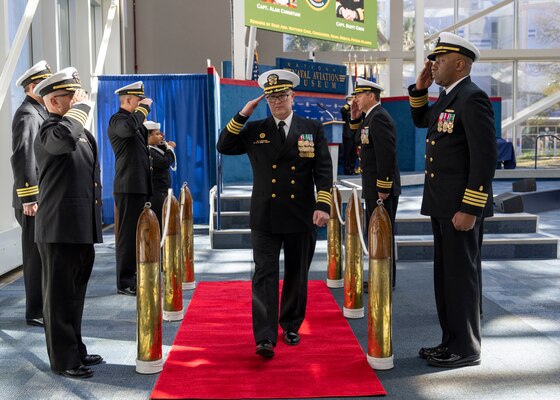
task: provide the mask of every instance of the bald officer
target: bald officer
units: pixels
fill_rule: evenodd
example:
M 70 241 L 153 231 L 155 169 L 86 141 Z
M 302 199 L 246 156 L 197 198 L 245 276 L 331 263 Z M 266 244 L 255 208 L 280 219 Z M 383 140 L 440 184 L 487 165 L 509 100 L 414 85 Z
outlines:
M 389 215 L 394 232 L 396 214 L 401 187 L 396 145 L 397 139 L 397 133 L 395 124 L 391 116 L 381 104 L 381 92 L 385 89 L 377 83 L 357 77 L 351 112 L 352 119 L 350 125 L 351 129 L 356 129 L 358 138 L 360 142 L 360 166 L 362 173 L 362 196 L 365 200 L 366 206 L 366 220 L 364 232 L 367 236 L 369 222 L 379 200 L 383 201 L 384 206 Z M 392 286 L 395 287 L 396 275 L 396 265 L 393 234 Z
M 70 378 L 89 378 L 94 372 L 88 367 L 102 362 L 102 356 L 87 353 L 86 347 L 82 340 L 81 327 L 86 291 L 95 258 L 94 243 L 102 243 L 101 220 L 101 196 L 100 169 L 95 138 L 84 127 L 91 108 L 86 94 L 82 89 L 76 69 L 69 67 L 60 71 L 38 84 L 33 93 L 42 96 L 49 113 L 48 119 L 43 123 L 34 144 L 34 149 L 39 169 L 39 205 L 36 218 L 36 239 L 43 265 L 43 310 L 47 348 L 52 371 Z
M 486 93 L 470 80 L 471 65 L 480 58 L 478 49 L 468 41 L 451 33 L 440 33 L 437 44 L 416 81 L 409 89 L 412 118 L 417 127 L 428 128 L 426 140 L 426 165 L 424 191 L 421 212 L 431 217 L 434 240 L 434 285 L 437 310 L 442 332 L 442 339 L 440 345 L 420 349 L 419 353 L 431 366 L 453 368 L 480 364 L 481 338 L 480 324 L 481 278 L 480 269 L 483 219 L 492 215 L 492 184 L 497 156 L 493 109 Z M 445 89 L 433 105 L 428 105 L 428 89 L 434 81 Z
M 136 296 L 136 229 L 138 219 L 152 192 L 150 169 L 150 158 L 148 148 L 148 131 L 143 124 L 150 110 L 152 100 L 145 97 L 143 81 L 138 81 L 114 91 L 119 97 L 120 108 L 109 120 L 108 135 L 115 157 L 115 172 L 113 188 L 113 192 L 118 214 L 118 229 L 116 243 L 116 263 L 117 293 L 126 295 Z
M 43 121 L 48 117 L 48 113 L 40 96 L 33 93 L 35 86 L 52 75 L 50 68 L 45 61 L 40 61 L 29 69 L 16 81 L 16 85 L 22 87 L 26 95 L 25 99 L 15 113 L 12 123 L 12 150 L 11 163 L 14 180 L 13 191 L 13 205 L 16 218 L 21 227 L 22 233 L 21 237 L 23 262 L 23 273 L 25 289 L 26 303 L 25 317 L 28 325 L 35 326 L 43 326 L 41 275 L 41 261 L 39 252 L 35 242 L 35 217 L 37 209 L 37 200 L 39 192 L 37 167 L 33 150 L 33 143 Z
M 229 155 L 248 154 L 252 166 L 254 178 L 251 204 L 250 221 L 255 272 L 252 281 L 252 306 L 253 328 L 257 354 L 266 358 L 273 357 L 278 334 L 278 323 L 282 327 L 284 343 L 296 346 L 300 341 L 299 329 L 305 317 L 307 294 L 308 270 L 314 254 L 316 239 L 316 226 L 325 226 L 329 218 L 332 181 L 332 164 L 322 126 L 319 122 L 297 116 L 292 111 L 294 100 L 293 88 L 299 84 L 299 77 L 294 73 L 284 70 L 272 70 L 260 75 L 258 82 L 265 94 L 247 103 L 233 118 L 221 132 L 217 145 L 218 152 Z M 261 100 L 265 97 L 272 115 L 265 119 L 251 122 L 247 121 Z M 278 316 L 279 254 L 284 247 L 284 278 L 280 311 Z

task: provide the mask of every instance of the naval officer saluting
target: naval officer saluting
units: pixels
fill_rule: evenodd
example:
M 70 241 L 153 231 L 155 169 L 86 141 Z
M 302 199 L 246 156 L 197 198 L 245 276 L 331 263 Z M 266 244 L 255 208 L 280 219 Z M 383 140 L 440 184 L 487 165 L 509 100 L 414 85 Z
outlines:
M 148 147 L 148 130 L 143 124 L 150 110 L 152 100 L 145 97 L 143 81 L 138 81 L 120 88 L 115 91 L 119 98 L 120 108 L 110 119 L 108 129 L 108 135 L 115 157 L 115 172 L 113 188 L 113 192 L 118 214 L 118 230 L 116 244 L 116 266 L 117 292 L 120 294 L 136 296 L 136 231 L 138 219 L 149 197 L 152 193 L 150 166 L 150 159 Z
M 43 310 L 47 348 L 52 370 L 66 377 L 83 378 L 91 377 L 94 372 L 88 367 L 102 362 L 102 356 L 87 353 L 86 347 L 82 340 L 81 327 L 85 296 L 95 257 L 94 243 L 102 243 L 101 220 L 101 196 L 100 169 L 95 138 L 84 128 L 91 108 L 86 92 L 82 90 L 77 70 L 69 66 L 38 84 L 33 92 L 43 97 L 50 117 L 43 123 L 34 144 L 34 149 L 39 171 L 39 205 L 36 217 L 36 239 L 43 265 Z
M 257 354 L 268 359 L 273 356 L 278 334 L 278 323 L 283 328 L 283 341 L 289 345 L 297 345 L 300 341 L 299 329 L 305 317 L 307 294 L 308 270 L 314 254 L 316 239 L 316 226 L 325 226 L 329 220 L 332 180 L 332 164 L 322 125 L 317 121 L 303 118 L 293 114 L 294 94 L 293 88 L 299 84 L 299 77 L 290 71 L 282 70 L 271 70 L 261 75 L 258 80 L 259 86 L 264 89 L 264 94 L 248 103 L 233 118 L 222 131 L 218 140 L 217 151 L 231 155 L 248 154 L 254 175 L 250 217 L 251 235 L 255 271 L 252 281 L 252 307 L 253 329 Z M 266 99 L 272 115 L 262 120 L 247 122 L 262 98 Z M 284 278 L 280 311 L 278 315 L 279 254 L 284 247 Z
M 481 251 L 484 218 L 492 215 L 492 181 L 497 161 L 496 138 L 493 109 L 486 93 L 471 81 L 470 74 L 473 63 L 481 57 L 478 49 L 470 42 L 452 33 L 442 32 L 435 47 L 414 85 L 409 86 L 410 103 L 413 121 L 417 127 L 428 128 L 426 143 L 425 179 L 421 213 L 431 217 L 434 240 L 434 286 L 437 312 L 442 332 L 441 343 L 434 347 L 421 348 L 418 354 L 432 366 L 452 368 L 476 365 L 480 364 L 481 340 L 480 315 L 481 289 Z M 445 89 L 433 105 L 428 105 L 428 89 L 434 81 Z

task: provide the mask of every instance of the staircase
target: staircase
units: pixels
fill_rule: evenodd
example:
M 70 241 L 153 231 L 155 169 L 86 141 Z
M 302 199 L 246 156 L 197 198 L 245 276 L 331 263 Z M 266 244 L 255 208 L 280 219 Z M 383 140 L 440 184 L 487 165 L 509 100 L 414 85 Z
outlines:
M 508 214 L 498 214 L 485 220 L 485 230 L 482 252 L 483 259 L 488 260 L 515 259 L 553 259 L 558 257 L 558 238 L 538 232 L 539 215 L 525 213 L 512 213 Z M 225 189 L 221 196 L 221 230 L 214 229 L 217 225 L 217 200 L 213 198 L 213 223 L 210 227 L 210 238 L 212 249 L 251 249 L 249 217 L 251 186 L 232 186 Z M 421 198 L 412 196 L 400 196 L 395 230 L 397 261 L 420 261 L 433 259 L 433 241 L 430 218 L 419 214 Z M 345 204 L 348 199 L 352 189 L 348 187 L 339 187 Z M 326 238 L 326 229 L 319 229 L 318 236 L 319 240 Z

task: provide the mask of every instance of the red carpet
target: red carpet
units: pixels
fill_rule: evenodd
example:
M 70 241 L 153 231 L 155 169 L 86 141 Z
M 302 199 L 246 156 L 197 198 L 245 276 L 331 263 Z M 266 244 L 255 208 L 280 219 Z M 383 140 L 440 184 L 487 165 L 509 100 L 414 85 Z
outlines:
M 151 399 L 224 399 L 279 398 L 341 397 L 382 395 L 386 392 L 367 362 L 363 351 L 325 283 L 321 281 L 310 281 L 306 319 L 300 330 L 301 342 L 298 346 L 289 346 L 282 343 L 280 334 L 273 359 L 267 360 L 255 355 L 255 345 L 252 333 L 251 310 L 251 282 L 225 282 L 203 282 L 197 287 L 163 369 L 151 395 Z

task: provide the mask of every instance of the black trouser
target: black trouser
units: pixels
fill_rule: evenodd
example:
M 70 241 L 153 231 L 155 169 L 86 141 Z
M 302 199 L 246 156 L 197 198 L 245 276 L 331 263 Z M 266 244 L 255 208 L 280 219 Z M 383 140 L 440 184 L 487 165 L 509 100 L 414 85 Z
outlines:
M 46 342 L 51 368 L 56 371 L 62 371 L 75 368 L 81 365 L 81 359 L 87 355 L 87 350 L 82 340 L 81 327 L 85 296 L 94 261 L 95 254 L 93 244 L 39 243 L 38 246 L 43 264 L 43 313 L 45 325 Z
M 356 143 L 354 137 L 343 137 L 343 156 L 344 174 L 349 175 L 354 174 L 355 170 L 357 156 L 356 151 Z
M 160 227 L 160 232 L 161 232 L 163 228 L 162 215 L 162 211 L 164 202 L 167 196 L 167 192 L 160 192 L 154 191 L 154 195 L 150 196 L 149 200 L 151 204 L 151 209 L 153 210 L 157 217 Z
M 129 194 L 115 193 L 114 197 L 118 213 L 118 228 L 116 244 L 116 263 L 117 289 L 136 288 L 136 272 L 137 268 L 136 261 L 136 238 L 137 222 L 147 200 L 149 196 L 142 194 Z
M 316 239 L 316 231 L 298 233 L 276 234 L 261 231 L 251 230 L 251 236 L 255 271 L 252 281 L 252 315 L 254 336 L 256 343 L 266 339 L 276 343 L 278 334 L 278 324 L 286 331 L 298 331 L 305 317 L 307 294 L 308 273 L 315 249 Z M 279 255 L 283 244 L 284 250 L 284 278 L 280 309 L 280 317 L 278 317 L 279 281 Z
M 439 319 L 442 330 L 442 343 L 448 347 L 450 353 L 466 356 L 480 354 L 481 342 L 480 317 L 480 284 L 479 280 L 480 246 L 479 240 L 481 228 L 481 219 L 477 218 L 474 228 L 468 231 L 456 231 L 450 218 L 441 218 L 431 217 L 434 240 L 434 284 L 436 304 Z
M 41 318 L 43 314 L 42 307 L 43 307 L 42 296 L 42 267 L 41 258 L 35 240 L 35 216 L 28 216 L 23 214 L 23 209 L 15 208 L 15 216 L 21 228 L 22 255 L 23 259 L 23 272 L 26 301 L 25 319 L 32 319 Z
M 393 239 L 392 242 L 392 286 L 395 287 L 396 281 L 396 263 L 395 240 L 395 222 L 396 214 L 398 206 L 399 196 L 390 195 L 383 203 L 386 210 L 389 215 L 391 223 Z M 364 236 L 366 239 L 366 246 L 367 244 L 367 234 L 369 226 L 369 222 L 374 211 L 377 206 L 377 199 L 365 199 L 366 209 L 366 220 L 364 232 Z M 366 279 L 367 282 L 367 276 Z

